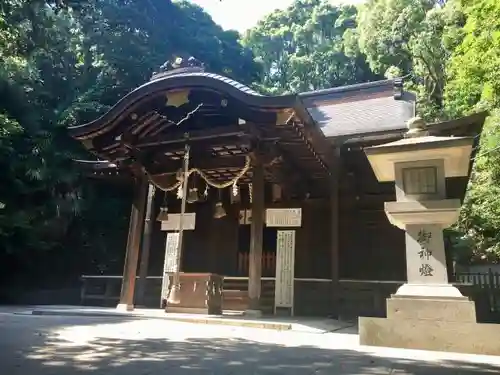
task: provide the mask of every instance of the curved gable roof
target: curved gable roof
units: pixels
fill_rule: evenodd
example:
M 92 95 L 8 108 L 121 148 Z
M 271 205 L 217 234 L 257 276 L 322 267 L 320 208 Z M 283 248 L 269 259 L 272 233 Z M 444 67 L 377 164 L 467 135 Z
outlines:
M 296 95 L 273 96 L 265 96 L 238 82 L 226 77 L 216 74 L 197 71 L 185 71 L 175 74 L 171 74 L 161 75 L 142 85 L 120 99 L 109 111 L 99 118 L 89 123 L 68 128 L 71 136 L 78 138 L 87 134 L 97 131 L 116 119 L 125 112 L 129 112 L 133 108 L 146 101 L 152 95 L 173 90 L 200 88 L 217 91 L 222 94 L 233 98 L 251 107 L 265 110 L 291 108 L 295 105 L 296 99 Z
M 390 132 L 406 128 L 406 121 L 414 115 L 415 103 L 415 95 L 402 90 L 402 80 L 385 80 L 332 88 L 310 92 L 278 96 L 264 96 L 249 87 L 230 78 L 217 74 L 205 72 L 200 68 L 177 68 L 171 71 L 155 74 L 150 81 L 133 90 L 122 98 L 106 113 L 99 118 L 88 123 L 68 128 L 70 135 L 75 138 L 80 139 L 91 137 L 96 133 L 105 131 L 126 115 L 159 94 L 182 89 L 198 89 L 211 90 L 245 105 L 247 109 L 265 112 L 293 108 L 298 117 L 305 123 L 318 127 L 323 136 L 334 139 L 347 139 L 374 134 Z

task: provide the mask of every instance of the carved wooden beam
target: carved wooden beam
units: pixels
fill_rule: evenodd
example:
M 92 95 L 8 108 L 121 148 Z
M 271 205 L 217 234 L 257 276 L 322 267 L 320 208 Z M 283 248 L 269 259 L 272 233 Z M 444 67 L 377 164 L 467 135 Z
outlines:
M 278 182 L 288 194 L 295 193 L 301 195 L 305 195 L 312 190 L 312 182 L 309 175 L 303 172 L 301 167 L 294 162 L 292 156 L 285 152 L 283 148 L 279 146 L 281 139 L 275 139 L 271 142 L 261 142 L 260 139 L 266 139 L 258 128 L 253 123 L 247 123 L 243 125 L 246 133 L 257 143 L 253 146 L 258 149 L 260 158 L 267 172 L 275 176 Z
M 183 144 L 187 141 L 192 142 L 208 141 L 214 139 L 233 138 L 242 137 L 246 134 L 237 126 L 220 126 L 196 131 L 194 131 L 187 133 L 181 130 L 173 132 L 167 136 L 157 137 L 149 137 L 138 140 L 136 145 L 140 148 L 176 144 Z
M 287 156 L 283 149 L 279 147 L 279 144 L 273 144 L 271 147 L 271 151 L 272 155 L 279 156 L 278 158 L 279 162 L 270 165 L 269 168 L 278 176 L 280 180 L 284 182 L 284 187 L 286 191 L 292 191 L 297 193 L 300 195 L 305 195 L 312 190 L 310 177 L 302 172 L 300 167 L 297 166 L 289 156 Z

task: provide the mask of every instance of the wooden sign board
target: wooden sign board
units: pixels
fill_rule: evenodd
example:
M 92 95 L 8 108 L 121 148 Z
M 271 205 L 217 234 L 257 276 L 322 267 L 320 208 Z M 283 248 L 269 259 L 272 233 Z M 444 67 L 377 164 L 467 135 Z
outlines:
M 266 209 L 266 227 L 301 227 L 302 212 L 302 208 L 286 208 L 282 209 L 275 208 L 277 209 Z
M 295 230 L 278 230 L 277 235 L 277 256 L 276 261 L 275 296 L 275 309 L 285 307 L 291 309 L 291 315 L 293 315 L 294 291 L 294 277 L 295 255 Z
M 180 214 L 170 214 L 169 212 L 167 221 L 161 221 L 161 231 L 178 231 L 180 223 Z M 195 228 L 196 217 L 196 213 L 185 213 L 183 219 L 183 230 L 194 230 Z
M 174 273 L 177 269 L 177 259 L 178 251 L 179 233 L 168 233 L 166 239 L 164 264 L 162 284 L 161 292 L 161 296 L 162 300 L 166 298 L 168 292 L 169 282 L 169 273 Z

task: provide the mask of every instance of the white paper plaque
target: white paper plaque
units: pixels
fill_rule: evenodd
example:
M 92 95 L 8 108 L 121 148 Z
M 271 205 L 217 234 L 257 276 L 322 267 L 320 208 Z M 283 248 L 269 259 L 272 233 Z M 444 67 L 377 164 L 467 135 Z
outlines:
M 284 209 L 266 209 L 266 226 L 271 227 L 301 227 L 302 209 L 300 208 L 286 208 Z
M 179 237 L 179 233 L 168 233 L 166 239 L 164 264 L 161 294 L 162 299 L 166 298 L 168 290 L 169 284 L 169 273 L 175 272 L 177 268 L 177 258 Z
M 251 224 L 252 215 L 252 211 L 249 209 L 245 210 L 240 210 L 239 219 L 239 224 L 242 225 L 247 225 Z
M 168 220 L 161 222 L 161 231 L 178 231 L 180 223 L 180 214 L 172 214 L 168 213 Z M 185 213 L 183 220 L 183 230 L 195 230 L 196 215 L 195 213 Z
M 275 309 L 281 307 L 287 307 L 292 309 L 292 316 L 293 314 L 294 286 L 294 274 L 295 252 L 295 230 L 279 230 L 277 233 L 277 251 L 275 289 Z

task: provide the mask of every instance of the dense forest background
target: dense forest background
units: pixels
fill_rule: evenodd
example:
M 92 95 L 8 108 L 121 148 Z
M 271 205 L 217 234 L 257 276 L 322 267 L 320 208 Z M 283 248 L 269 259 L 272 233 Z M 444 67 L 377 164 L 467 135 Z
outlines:
M 0 285 L 50 287 L 75 282 L 81 273 L 121 273 L 129 214 L 131 193 L 128 187 L 86 180 L 71 163 L 72 158 L 89 158 L 79 145 L 67 136 L 65 127 L 95 119 L 124 95 L 149 79 L 151 73 L 173 54 L 181 52 L 195 56 L 206 64 L 210 71 L 223 74 L 254 87 L 262 93 L 275 94 L 319 89 L 399 76 L 405 77 L 407 88 L 418 93 L 418 113 L 428 121 L 450 118 L 485 109 L 490 111 L 476 159 L 475 168 L 459 224 L 449 233 L 453 236 L 456 258 L 462 262 L 498 261 L 500 254 L 500 129 L 500 4 L 497 0 L 369 0 L 360 7 L 331 5 L 325 0 L 297 0 L 289 9 L 273 12 L 243 36 L 234 31 L 224 31 L 200 8 L 186 1 L 150 0 L 139 1 L 129 0 L 2 0 L 0 7 L 0 208 Z

